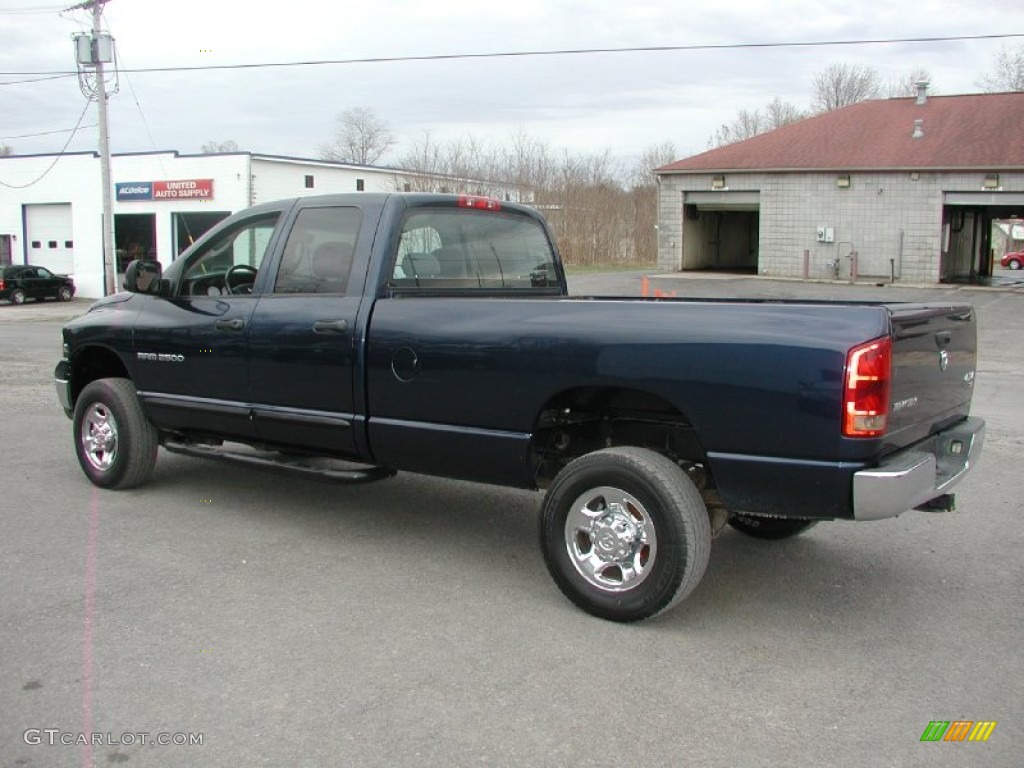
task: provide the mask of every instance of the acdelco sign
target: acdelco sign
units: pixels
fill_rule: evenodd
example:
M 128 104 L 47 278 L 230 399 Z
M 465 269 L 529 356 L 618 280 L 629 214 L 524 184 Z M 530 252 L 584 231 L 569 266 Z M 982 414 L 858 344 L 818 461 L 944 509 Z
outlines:
M 152 182 L 146 182 L 135 182 L 119 183 L 115 184 L 116 196 L 117 201 L 152 200 Z
M 134 201 L 173 200 L 183 199 L 190 200 L 210 200 L 214 199 L 213 184 L 213 179 L 189 179 L 185 180 L 152 181 L 117 183 L 115 187 L 116 199 L 123 202 Z

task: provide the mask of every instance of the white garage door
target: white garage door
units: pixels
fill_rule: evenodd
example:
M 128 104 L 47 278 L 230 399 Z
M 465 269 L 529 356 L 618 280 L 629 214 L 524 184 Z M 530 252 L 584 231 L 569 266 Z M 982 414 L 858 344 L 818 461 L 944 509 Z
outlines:
M 58 274 L 74 274 L 74 260 L 71 204 L 34 204 L 25 206 L 26 231 L 28 246 L 28 263 L 45 267 Z

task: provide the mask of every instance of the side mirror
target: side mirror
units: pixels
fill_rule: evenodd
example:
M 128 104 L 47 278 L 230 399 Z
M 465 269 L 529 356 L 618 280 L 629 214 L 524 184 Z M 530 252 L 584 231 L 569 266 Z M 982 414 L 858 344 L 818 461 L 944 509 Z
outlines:
M 162 268 L 159 262 L 150 260 L 133 260 L 126 268 L 123 287 L 128 291 L 134 293 L 161 295 L 165 292 L 164 282 L 161 278 L 162 274 Z

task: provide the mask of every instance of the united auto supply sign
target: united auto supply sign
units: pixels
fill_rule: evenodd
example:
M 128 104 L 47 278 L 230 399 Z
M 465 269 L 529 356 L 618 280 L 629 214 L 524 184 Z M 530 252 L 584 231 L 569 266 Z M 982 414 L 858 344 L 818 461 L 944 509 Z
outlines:
M 213 188 L 213 179 L 194 179 L 188 180 L 133 182 L 116 183 L 116 200 L 121 201 L 183 200 L 210 200 L 214 199 Z

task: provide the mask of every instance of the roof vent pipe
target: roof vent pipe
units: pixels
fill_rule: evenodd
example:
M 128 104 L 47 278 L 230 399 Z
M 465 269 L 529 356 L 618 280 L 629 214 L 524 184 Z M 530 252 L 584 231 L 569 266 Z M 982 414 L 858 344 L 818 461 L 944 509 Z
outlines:
M 924 105 L 927 101 L 927 93 L 929 82 L 925 80 L 915 82 L 916 92 L 916 105 Z
M 914 127 L 912 135 L 912 138 L 917 139 L 922 138 L 924 135 L 923 123 L 924 123 L 923 119 L 914 119 Z

